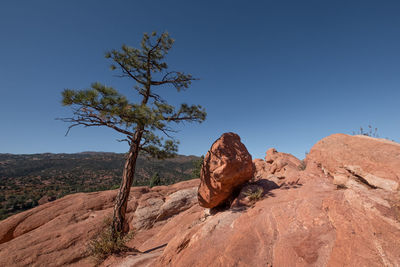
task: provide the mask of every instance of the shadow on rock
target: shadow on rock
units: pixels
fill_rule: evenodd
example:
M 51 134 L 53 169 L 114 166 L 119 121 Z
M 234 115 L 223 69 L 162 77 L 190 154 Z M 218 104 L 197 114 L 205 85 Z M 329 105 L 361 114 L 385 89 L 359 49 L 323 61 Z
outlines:
M 166 247 L 168 244 L 169 243 L 165 243 L 165 244 L 152 248 L 142 252 L 140 253 L 149 253 L 153 251 L 158 250 L 158 249 Z
M 260 180 L 253 182 L 248 183 L 243 186 L 239 191 L 237 196 L 231 204 L 230 207 L 233 212 L 240 212 L 244 211 L 250 207 L 253 207 L 256 202 L 269 197 L 275 197 L 275 194 L 271 191 L 280 187 L 274 182 L 266 179 L 260 179 Z

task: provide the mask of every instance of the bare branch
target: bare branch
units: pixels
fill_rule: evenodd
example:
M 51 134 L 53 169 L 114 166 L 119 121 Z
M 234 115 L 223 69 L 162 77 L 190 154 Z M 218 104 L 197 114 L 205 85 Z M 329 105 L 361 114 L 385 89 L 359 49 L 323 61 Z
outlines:
M 75 117 L 69 118 L 60 118 L 59 120 L 66 122 L 73 123 L 68 128 L 66 135 L 69 133 L 70 129 L 74 127 L 79 125 L 83 125 L 84 127 L 101 126 L 106 126 L 115 130 L 128 136 L 132 136 L 135 134 L 134 133 L 116 126 L 114 122 L 109 119 L 103 118 L 97 114 L 96 114 L 91 110 L 85 107 L 79 109 L 74 111 L 74 113 Z
M 172 132 L 176 133 L 178 131 L 174 130 L 171 130 L 173 129 L 165 127 L 163 128 L 156 128 L 159 130 L 164 133 L 167 137 L 172 139 L 174 138 L 170 135 L 169 134 L 168 132 Z
M 151 53 L 155 50 L 154 49 L 158 47 L 162 39 L 162 36 L 160 36 L 157 41 L 157 43 L 153 46 L 152 47 L 149 51 L 148 55 L 149 54 Z M 151 47 L 151 44 L 150 45 Z
M 133 75 L 124 65 L 117 61 L 117 64 L 123 69 L 124 73 L 128 75 L 128 76 L 132 78 L 137 82 L 141 84 L 145 85 L 146 83 L 142 81 Z
M 202 119 L 198 118 L 190 117 L 191 116 L 185 117 L 179 117 L 171 116 L 169 117 L 164 117 L 164 120 L 169 121 L 179 122 L 180 121 L 199 121 Z
M 115 141 L 122 142 L 127 142 L 130 146 L 131 144 L 131 140 L 127 139 L 118 139 Z
M 154 85 L 160 85 L 170 83 L 170 84 L 174 84 L 193 81 L 198 79 L 190 77 L 180 78 L 179 77 L 180 73 L 175 71 L 173 71 L 165 74 L 161 80 L 162 81 L 151 81 L 151 84 Z M 176 77 L 171 79 L 168 79 L 168 77 L 173 75 L 173 73 Z

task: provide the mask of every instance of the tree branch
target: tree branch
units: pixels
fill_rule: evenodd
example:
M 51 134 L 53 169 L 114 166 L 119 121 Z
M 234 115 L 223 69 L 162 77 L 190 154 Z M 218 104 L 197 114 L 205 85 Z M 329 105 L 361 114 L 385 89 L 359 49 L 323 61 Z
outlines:
M 127 142 L 130 146 L 131 144 L 131 140 L 129 139 L 117 139 L 118 142 Z
M 174 71 L 173 71 L 165 74 L 161 80 L 162 81 L 151 81 L 151 84 L 154 85 L 160 85 L 170 83 L 174 84 L 178 83 L 189 82 L 194 80 L 198 80 L 198 79 L 186 76 L 182 76 L 186 78 L 179 77 L 183 75 L 184 74 Z M 174 74 L 177 76 L 173 79 L 167 79 L 168 77 L 169 76 L 173 74 Z
M 105 119 L 94 113 L 90 110 L 84 107 L 79 109 L 74 112 L 75 117 L 69 118 L 59 118 L 59 120 L 61 120 L 65 122 L 73 123 L 73 124 L 69 126 L 66 134 L 67 136 L 70 130 L 70 129 L 74 127 L 79 125 L 83 125 L 84 127 L 101 126 L 106 126 L 115 130 L 128 136 L 132 136 L 135 134 L 134 133 L 116 126 L 114 122 Z
M 153 46 L 151 44 L 149 45 L 153 47 L 151 49 L 150 49 L 148 54 L 152 53 L 154 50 L 154 49 L 158 47 L 162 39 L 162 36 L 160 36 L 157 41 L 157 43 Z
M 180 121 L 199 121 L 202 119 L 198 118 L 195 118 L 190 116 L 184 117 L 177 117 L 171 116 L 169 117 L 164 117 L 164 120 L 169 121 L 179 122 Z
M 116 61 L 119 66 L 123 69 L 128 76 L 132 78 L 137 82 L 144 85 L 147 84 L 136 77 L 122 64 L 118 61 Z
M 173 130 L 170 128 L 165 127 L 163 128 L 158 128 L 157 126 L 157 129 L 164 133 L 167 137 L 173 139 L 173 138 L 171 135 L 170 136 L 168 132 L 172 132 L 176 133 L 178 131 Z

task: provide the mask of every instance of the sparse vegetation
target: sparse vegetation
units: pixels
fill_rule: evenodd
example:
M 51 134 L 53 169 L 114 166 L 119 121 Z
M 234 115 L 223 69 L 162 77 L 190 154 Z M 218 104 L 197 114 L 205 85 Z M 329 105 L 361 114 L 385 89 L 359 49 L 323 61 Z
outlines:
M 300 166 L 299 164 L 298 169 L 302 171 L 305 170 L 307 165 L 305 160 L 304 159 L 300 161 Z
M 157 171 L 152 177 L 150 180 L 149 185 L 150 188 L 156 186 L 161 185 L 161 180 L 159 175 Z
M 112 221 L 112 217 L 108 217 L 103 221 L 102 229 L 98 235 L 88 243 L 88 247 L 87 249 L 88 253 L 94 260 L 96 264 L 98 264 L 105 260 L 110 255 L 130 250 L 125 244 L 133 237 L 133 231 L 132 231 L 126 235 L 123 235 L 119 232 L 117 233 L 116 238 L 113 238 L 112 228 L 111 227 Z
M 368 129 L 366 130 L 364 130 L 361 126 L 360 128 L 357 132 L 353 131 L 352 134 L 355 135 L 362 135 L 377 138 L 381 138 L 378 134 L 378 128 L 374 128 L 370 125 L 368 125 Z M 393 142 L 397 142 L 393 139 L 388 137 L 385 137 L 383 138 Z
M 263 188 L 259 187 L 255 188 L 251 188 L 244 192 L 244 195 L 249 198 L 250 201 L 255 201 L 253 202 L 260 200 L 264 192 Z
M 353 135 L 363 135 L 372 137 L 379 138 L 378 132 L 378 128 L 374 128 L 370 125 L 368 125 L 368 129 L 366 130 L 364 130 L 361 126 L 358 132 L 353 131 Z
M 199 178 L 200 176 L 201 170 L 203 163 L 204 159 L 204 155 L 202 155 L 199 159 L 193 162 L 193 165 L 192 178 Z

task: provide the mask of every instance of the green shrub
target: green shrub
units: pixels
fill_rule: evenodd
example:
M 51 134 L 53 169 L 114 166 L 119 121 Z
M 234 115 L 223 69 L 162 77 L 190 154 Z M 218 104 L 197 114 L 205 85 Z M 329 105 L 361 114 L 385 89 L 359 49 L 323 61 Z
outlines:
M 161 180 L 159 175 L 157 171 L 156 173 L 154 173 L 149 183 L 149 187 L 152 188 L 152 187 L 161 185 Z
M 248 191 L 244 192 L 244 195 L 249 198 L 250 201 L 258 201 L 262 196 L 264 191 L 263 188 L 259 187 L 256 188 L 258 189 L 249 189 Z
M 203 155 L 198 159 L 193 162 L 193 163 L 192 178 L 199 178 L 200 176 L 201 170 L 203 163 L 204 159 L 204 155 Z
M 305 159 L 301 160 L 300 165 L 299 164 L 298 169 L 302 171 L 305 170 L 307 165 L 306 164 L 305 160 L 303 160 Z

